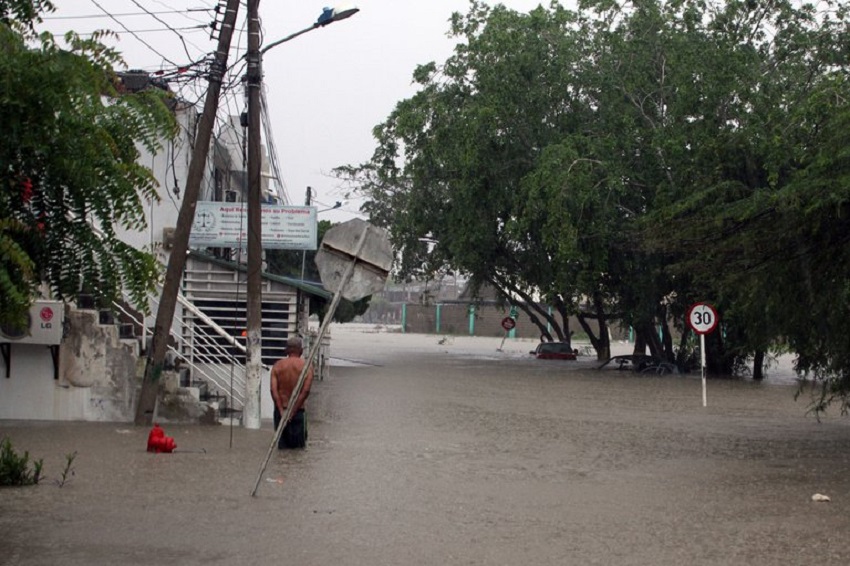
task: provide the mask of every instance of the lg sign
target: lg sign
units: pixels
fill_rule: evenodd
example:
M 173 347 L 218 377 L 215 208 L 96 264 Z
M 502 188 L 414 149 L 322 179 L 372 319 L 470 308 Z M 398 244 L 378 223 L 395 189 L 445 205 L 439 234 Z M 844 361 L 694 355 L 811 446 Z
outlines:
M 0 343 L 31 344 L 58 345 L 62 343 L 63 333 L 64 305 L 61 301 L 38 300 L 31 307 L 27 313 L 25 328 L 0 328 Z

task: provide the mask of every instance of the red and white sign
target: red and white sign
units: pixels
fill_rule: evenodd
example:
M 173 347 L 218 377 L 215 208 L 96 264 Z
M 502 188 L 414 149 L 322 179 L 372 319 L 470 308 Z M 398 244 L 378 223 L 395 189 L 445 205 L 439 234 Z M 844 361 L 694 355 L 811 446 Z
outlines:
M 688 324 L 695 333 L 699 335 L 708 334 L 715 330 L 719 320 L 717 313 L 713 306 L 707 303 L 696 303 L 690 307 L 687 317 Z
M 509 331 L 516 327 L 516 322 L 513 318 L 509 317 L 506 317 L 501 321 L 501 325 L 504 330 Z

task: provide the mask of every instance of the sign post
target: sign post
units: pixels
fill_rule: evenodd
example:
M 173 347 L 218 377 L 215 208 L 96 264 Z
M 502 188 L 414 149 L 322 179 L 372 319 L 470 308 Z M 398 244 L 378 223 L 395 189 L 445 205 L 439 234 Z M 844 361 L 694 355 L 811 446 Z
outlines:
M 392 250 L 387 232 L 359 219 L 354 219 L 329 229 L 323 239 L 316 260 L 322 282 L 326 289 L 334 293 L 332 300 L 310 349 L 298 380 L 293 390 L 251 492 L 252 497 L 256 495 L 260 481 L 283 430 L 290 420 L 295 402 L 302 389 L 308 371 L 317 353 L 327 328 L 331 321 L 342 297 L 354 302 L 383 289 L 392 264 Z
M 706 358 L 705 335 L 714 331 L 718 323 L 719 318 L 714 307 L 707 303 L 696 303 L 690 307 L 687 317 L 688 324 L 694 332 L 700 336 L 700 349 L 701 365 L 702 387 L 702 397 L 703 407 L 707 407 L 706 366 Z
M 515 314 L 512 309 L 511 315 L 502 319 L 501 325 L 505 332 L 500 346 L 497 351 L 502 351 L 503 346 L 506 339 L 510 331 L 514 329 L 516 325 Z

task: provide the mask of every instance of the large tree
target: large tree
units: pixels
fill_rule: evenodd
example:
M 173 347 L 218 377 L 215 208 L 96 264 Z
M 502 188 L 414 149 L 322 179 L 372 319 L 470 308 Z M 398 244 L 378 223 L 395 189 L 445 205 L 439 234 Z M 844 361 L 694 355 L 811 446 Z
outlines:
M 125 244 L 115 236 L 115 227 L 140 228 L 145 224 L 141 199 L 157 199 L 155 180 L 148 169 L 138 163 L 139 144 L 154 152 L 163 138 L 174 134 L 175 123 L 161 92 L 118 93 L 113 67 L 121 62 L 119 55 L 99 42 L 98 35 L 86 40 L 69 33 L 67 49 L 60 48 L 49 34 L 36 35 L 34 27 L 43 12 L 53 11 L 53 6 L 45 0 L 5 0 L 0 3 L 0 115 L 4 133 L 0 138 L 0 323 L 19 325 L 40 283 L 46 283 L 55 298 L 73 298 L 82 292 L 91 293 L 107 303 L 123 285 L 141 305 L 158 275 L 154 257 Z
M 759 363 L 766 349 L 784 347 L 799 354 L 799 369 L 834 376 L 825 382 L 825 399 L 847 386 L 850 346 L 844 314 L 848 305 L 848 173 L 848 12 L 841 3 L 825 2 L 815 6 L 782 0 L 768 2 L 679 0 L 630 3 L 588 0 L 575 13 L 556 4 L 525 14 L 472 2 L 467 16 L 455 15 L 451 31 L 460 41 L 453 56 L 441 65 L 422 65 L 413 76 L 421 88 L 375 129 L 378 146 L 370 163 L 341 169 L 369 196 L 372 219 L 390 228 L 404 274 L 448 268 L 465 271 L 514 298 L 543 297 L 562 312 L 604 321 L 614 317 L 632 326 L 653 353 L 674 357 L 671 323 L 683 334 L 678 353 L 686 353 L 684 313 L 691 302 L 707 299 L 717 303 L 724 321 L 722 330 L 711 337 L 713 370 L 727 373 L 754 355 Z M 607 350 L 604 335 L 593 340 L 601 357 Z
M 825 3 L 819 6 L 785 2 L 757 4 L 730 2 L 718 8 L 704 34 L 716 43 L 726 42 L 728 54 L 710 84 L 725 94 L 718 106 L 716 132 L 700 164 L 700 182 L 649 219 L 656 227 L 646 231 L 648 244 L 676 255 L 671 271 L 700 280 L 704 294 L 716 298 L 727 322 L 724 334 L 713 337 L 720 355 L 713 358 L 726 367 L 754 354 L 757 375 L 764 350 L 780 347 L 798 354 L 798 369 L 823 379 L 819 409 L 838 396 L 845 407 L 850 367 L 850 343 L 846 339 L 850 326 L 844 315 L 850 302 L 848 291 L 850 250 L 850 186 L 848 146 L 850 127 L 850 24 L 847 11 L 840 3 Z

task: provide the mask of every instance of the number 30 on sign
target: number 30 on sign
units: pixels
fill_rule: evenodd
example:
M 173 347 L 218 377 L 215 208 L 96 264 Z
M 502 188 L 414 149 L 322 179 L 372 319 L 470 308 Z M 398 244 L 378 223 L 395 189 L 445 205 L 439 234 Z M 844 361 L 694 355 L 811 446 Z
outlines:
M 710 304 L 704 303 L 697 303 L 690 307 L 687 318 L 689 325 L 695 333 L 701 335 L 711 333 L 716 327 L 718 323 L 718 318 L 716 310 Z

